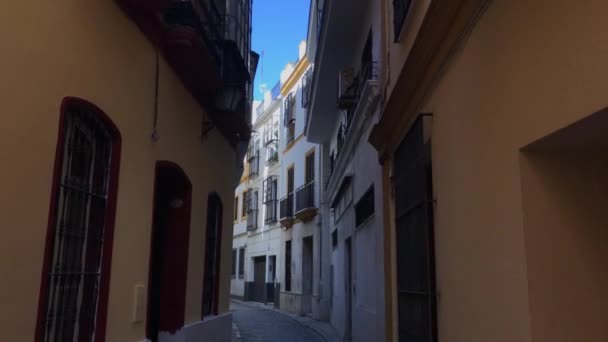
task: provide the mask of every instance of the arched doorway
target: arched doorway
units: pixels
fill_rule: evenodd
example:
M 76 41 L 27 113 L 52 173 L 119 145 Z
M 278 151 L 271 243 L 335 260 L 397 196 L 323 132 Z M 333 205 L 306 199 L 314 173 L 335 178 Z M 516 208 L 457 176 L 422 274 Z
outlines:
M 147 338 L 154 342 L 158 341 L 159 333 L 163 332 L 174 333 L 184 325 L 188 255 L 192 186 L 187 176 L 179 166 L 171 162 L 158 161 L 156 167 L 153 222 L 150 257 L 149 283 L 147 321 Z

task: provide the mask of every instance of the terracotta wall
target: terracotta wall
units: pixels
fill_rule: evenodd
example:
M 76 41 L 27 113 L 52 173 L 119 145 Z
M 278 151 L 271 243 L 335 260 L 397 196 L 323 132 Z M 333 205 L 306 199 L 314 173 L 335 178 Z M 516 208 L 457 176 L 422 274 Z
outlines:
M 4 280 L 0 286 L 0 331 L 6 341 L 29 341 L 33 339 L 49 206 L 51 182 L 58 126 L 60 102 L 66 96 L 81 97 L 97 105 L 108 114 L 118 127 L 123 137 L 123 143 L 110 292 L 107 333 L 107 341 L 134 341 L 143 338 L 144 324 L 132 324 L 133 286 L 141 282 L 147 285 L 154 169 L 156 160 L 173 160 L 185 170 L 193 184 L 192 218 L 186 316 L 187 323 L 200 319 L 204 227 L 208 192 L 217 191 L 223 199 L 224 217 L 220 310 L 227 311 L 230 270 L 233 190 L 232 173 L 225 171 L 234 167 L 234 153 L 216 131 L 201 143 L 199 127 L 204 113 L 161 59 L 159 99 L 159 143 L 152 143 L 150 138 L 153 123 L 155 51 L 142 34 L 113 1 L 99 0 L 88 1 L 64 0 L 59 2 L 10 2 L 5 4 L 0 25 L 0 41 L 4 47 L 0 64 L 0 96 L 3 113 L 0 117 L 0 156 L 3 165 L 0 184 L 3 196 L 1 213 L 3 236 L 0 240 L 0 271 Z

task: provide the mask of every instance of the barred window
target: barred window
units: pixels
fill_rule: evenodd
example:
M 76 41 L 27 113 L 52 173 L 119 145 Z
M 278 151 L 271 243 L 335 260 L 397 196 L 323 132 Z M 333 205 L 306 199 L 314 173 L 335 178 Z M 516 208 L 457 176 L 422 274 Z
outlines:
M 89 341 L 104 334 L 104 327 L 97 324 L 102 312 L 104 316 L 107 308 L 107 297 L 115 202 L 120 141 L 118 131 L 96 107 L 79 100 L 73 100 L 66 107 L 61 124 L 60 139 L 56 163 L 56 186 L 53 190 L 53 198 L 48 240 L 45 252 L 45 261 L 41 299 L 41 310 L 36 334 L 39 341 Z

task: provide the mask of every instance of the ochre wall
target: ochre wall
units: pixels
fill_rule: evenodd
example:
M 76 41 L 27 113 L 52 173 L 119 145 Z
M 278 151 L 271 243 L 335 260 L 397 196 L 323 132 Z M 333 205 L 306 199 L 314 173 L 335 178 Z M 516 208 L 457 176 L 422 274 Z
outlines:
M 605 107 L 607 102 L 605 81 L 608 77 L 608 37 L 604 13 L 608 10 L 608 3 L 598 0 L 573 3 L 565 0 L 552 1 L 494 0 L 483 15 L 461 50 L 456 54 L 420 111 L 433 113 L 433 176 L 436 198 L 436 240 L 439 335 L 440 341 L 459 342 L 557 341 L 545 334 L 547 320 L 539 320 L 531 299 L 537 292 L 528 293 L 530 284 L 527 255 L 522 208 L 520 149 L 533 141 Z
M 538 151 L 522 156 L 522 179 L 525 230 L 533 341 L 577 341 L 602 342 L 608 340 L 608 328 L 605 321 L 608 316 L 608 271 L 608 220 L 605 215 L 608 204 L 608 163 L 605 150 L 594 152 L 575 150 L 571 151 L 557 150 L 552 152 Z
M 156 160 L 168 160 L 179 164 L 186 172 L 193 184 L 190 255 L 187 294 L 186 323 L 200 320 L 205 218 L 208 192 L 217 191 L 223 200 L 224 214 L 220 310 L 227 312 L 231 250 L 233 183 L 234 152 L 215 130 L 202 142 L 200 138 L 202 111 L 162 59 L 160 69 L 159 110 L 160 142 L 152 143 L 150 138 L 153 124 L 155 51 L 136 26 L 112 0 L 79 1 L 75 0 L 62 0 L 53 2 L 18 1 L 6 3 L 0 23 L 0 41 L 4 47 L 0 64 L 0 95 L 3 113 L 0 117 L 0 159 L 3 165 L 0 186 L 2 190 L 2 230 L 0 268 L 3 281 L 0 287 L 0 330 L 4 341 L 32 341 L 36 319 L 42 262 L 49 210 L 51 182 L 57 139 L 60 102 L 67 96 L 81 97 L 97 105 L 117 124 L 123 138 L 108 314 L 107 341 L 136 341 L 144 336 L 144 324 L 132 324 L 133 286 L 139 283 L 147 285 L 152 213 L 154 169 Z

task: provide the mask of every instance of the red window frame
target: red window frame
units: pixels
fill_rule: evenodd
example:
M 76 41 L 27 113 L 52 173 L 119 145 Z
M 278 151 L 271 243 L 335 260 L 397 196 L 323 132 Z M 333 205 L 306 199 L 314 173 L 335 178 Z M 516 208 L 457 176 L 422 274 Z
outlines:
M 105 215 L 105 221 L 100 273 L 98 301 L 95 324 L 94 342 L 105 342 L 110 278 L 111 270 L 114 227 L 115 221 L 122 138 L 117 127 L 102 109 L 86 100 L 74 97 L 65 97 L 61 103 L 59 119 L 59 127 L 53 171 L 53 176 L 44 255 L 39 294 L 38 312 L 35 333 L 35 341 L 43 341 L 45 334 L 45 320 L 49 295 L 49 274 L 53 258 L 54 246 L 56 231 L 56 224 L 58 216 L 60 185 L 65 154 L 64 147 L 66 136 L 66 113 L 72 108 L 82 109 L 96 114 L 97 119 L 101 121 L 110 134 L 111 144 L 111 151 L 109 177 Z

